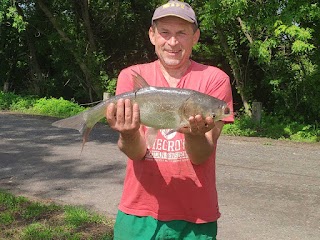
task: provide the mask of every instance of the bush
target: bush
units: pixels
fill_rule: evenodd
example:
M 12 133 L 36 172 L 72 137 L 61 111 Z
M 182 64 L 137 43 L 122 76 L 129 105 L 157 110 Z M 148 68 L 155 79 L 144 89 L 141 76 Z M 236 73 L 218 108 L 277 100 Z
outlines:
M 27 112 L 28 112 L 29 109 L 32 108 L 32 107 L 36 101 L 36 98 L 31 97 L 27 97 L 21 98 L 23 97 L 18 97 L 15 101 L 14 100 L 10 106 L 10 110 L 14 111 Z
M 69 117 L 75 115 L 80 112 L 81 112 L 86 109 L 85 108 L 80 106 L 76 103 L 65 100 L 62 98 L 57 99 L 55 98 L 51 98 L 49 99 L 45 98 L 41 98 L 35 102 L 32 108 L 33 113 L 49 116 L 61 117 L 62 118 Z
M 289 122 L 281 118 L 264 114 L 262 117 L 261 123 L 258 123 L 252 120 L 249 116 L 243 115 L 236 118 L 234 124 L 229 124 L 225 125 L 223 129 L 223 133 L 228 135 L 239 136 L 264 137 L 276 139 L 286 139 L 295 141 L 314 142 L 320 142 L 320 130 L 316 123 L 313 125 L 306 125 L 296 122 Z
M 0 91 L 0 110 L 7 110 L 25 113 L 59 117 L 63 118 L 67 117 L 72 116 L 86 109 L 80 106 L 76 103 L 71 101 L 65 100 L 62 98 L 57 99 L 55 98 L 42 98 L 38 99 L 34 96 L 27 96 L 23 97 L 12 93 L 5 93 Z
M 13 93 L 5 93 L 1 91 L 0 92 L 0 110 L 9 110 L 12 103 L 16 101 L 19 97 L 19 96 Z

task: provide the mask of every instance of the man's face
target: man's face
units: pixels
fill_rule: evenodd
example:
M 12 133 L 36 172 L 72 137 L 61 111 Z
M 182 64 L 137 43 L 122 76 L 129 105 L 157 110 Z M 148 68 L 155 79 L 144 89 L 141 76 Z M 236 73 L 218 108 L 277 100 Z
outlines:
M 193 28 L 193 24 L 186 21 L 180 18 L 171 16 L 158 19 L 156 22 L 156 27 L 154 28 L 151 27 L 149 31 L 149 36 L 152 43 L 155 47 L 156 54 L 163 65 L 167 68 L 177 68 L 182 67 L 189 63 L 189 58 L 192 52 L 192 48 L 198 41 L 200 34 L 199 28 L 195 33 Z

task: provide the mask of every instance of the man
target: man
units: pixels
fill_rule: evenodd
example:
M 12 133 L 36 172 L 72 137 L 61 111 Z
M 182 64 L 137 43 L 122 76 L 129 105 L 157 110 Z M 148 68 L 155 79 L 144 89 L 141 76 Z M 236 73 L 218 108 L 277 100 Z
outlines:
M 217 220 L 220 216 L 218 205 L 215 180 L 215 161 L 216 145 L 222 129 L 225 122 L 233 122 L 233 116 L 228 117 L 222 121 L 215 122 L 210 117 L 203 119 L 201 115 L 189 116 L 190 128 L 182 128 L 177 132 L 166 134 L 169 130 L 160 130 L 152 146 L 147 146 L 145 134 L 147 130 L 146 126 L 140 125 L 139 106 L 131 103 L 129 99 L 120 99 L 116 105 L 112 104 L 107 108 L 106 116 L 110 126 L 120 133 L 118 144 L 120 150 L 128 156 L 127 166 L 123 192 L 115 225 L 114 239 L 134 240 L 161 239 L 216 239 L 217 229 Z M 156 86 L 193 89 L 224 100 L 232 110 L 232 97 L 229 77 L 222 71 L 217 68 L 196 63 L 190 59 L 193 47 L 198 41 L 200 34 L 196 17 L 194 11 L 188 4 L 178 1 L 170 1 L 155 10 L 149 32 L 150 41 L 154 45 L 158 60 L 154 62 L 132 66 L 119 73 L 116 94 L 133 90 L 132 69 L 144 77 L 151 86 Z

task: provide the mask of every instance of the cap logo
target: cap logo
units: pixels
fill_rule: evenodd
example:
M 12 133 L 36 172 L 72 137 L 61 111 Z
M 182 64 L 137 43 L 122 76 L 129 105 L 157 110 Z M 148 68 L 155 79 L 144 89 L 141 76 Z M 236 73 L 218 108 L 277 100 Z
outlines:
M 168 3 L 163 5 L 163 9 L 165 9 L 171 7 L 181 7 L 179 8 L 184 9 L 185 5 L 180 3 Z

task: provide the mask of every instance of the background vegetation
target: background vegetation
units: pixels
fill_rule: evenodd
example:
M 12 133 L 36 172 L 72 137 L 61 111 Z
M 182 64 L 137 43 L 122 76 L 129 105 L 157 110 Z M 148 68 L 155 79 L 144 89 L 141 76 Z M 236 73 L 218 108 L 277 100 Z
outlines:
M 32 96 L 18 102 L 14 108 L 36 103 L 40 105 L 42 100 L 34 100 L 41 98 L 61 97 L 76 103 L 92 102 L 101 99 L 103 90 L 113 93 L 119 71 L 129 65 L 155 60 L 154 48 L 149 41 L 147 32 L 154 9 L 167 0 L 98 0 L 94 1 L 84 0 L 74 1 L 50 0 L 1 0 L 0 5 L 0 89 L 5 93 L 13 93 L 25 96 Z M 257 0 L 214 0 L 210 1 L 188 0 L 198 14 L 200 24 L 201 40 L 194 50 L 193 59 L 200 62 L 218 66 L 230 75 L 233 87 L 236 111 L 245 119 L 251 114 L 252 101 L 262 102 L 264 110 L 264 125 L 271 125 L 276 121 L 282 124 L 281 135 L 287 129 L 297 128 L 303 131 L 318 128 L 320 112 L 320 50 L 320 3 L 315 0 Z

